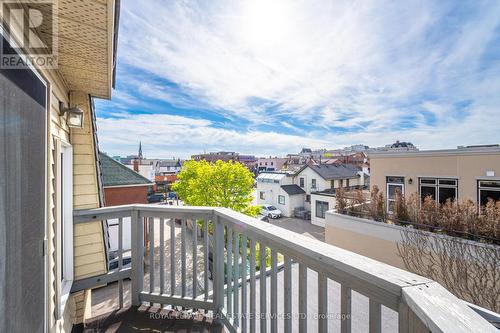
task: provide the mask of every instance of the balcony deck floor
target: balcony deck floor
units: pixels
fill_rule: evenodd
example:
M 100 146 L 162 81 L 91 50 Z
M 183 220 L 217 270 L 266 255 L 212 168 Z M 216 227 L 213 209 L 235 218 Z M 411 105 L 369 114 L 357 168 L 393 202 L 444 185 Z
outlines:
M 218 333 L 224 331 L 222 325 L 214 322 L 209 318 L 199 315 L 188 318 L 186 315 L 183 319 L 181 312 L 170 310 L 161 310 L 156 307 L 140 306 L 142 307 L 130 307 L 93 318 L 89 321 L 81 331 L 83 333 L 89 332 L 96 333 L 115 333 L 160 332 L 164 333 L 177 332 L 210 332 Z

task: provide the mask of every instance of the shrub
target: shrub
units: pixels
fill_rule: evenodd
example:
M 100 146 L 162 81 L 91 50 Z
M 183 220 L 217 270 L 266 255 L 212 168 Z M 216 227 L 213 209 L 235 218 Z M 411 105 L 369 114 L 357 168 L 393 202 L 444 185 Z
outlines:
M 345 195 L 345 191 L 343 188 L 339 188 L 337 189 L 336 190 L 336 208 L 337 212 L 341 213 L 345 213 L 346 212 L 347 202 Z
M 383 220 L 385 217 L 385 208 L 383 195 L 382 193 L 376 185 L 374 185 L 370 194 L 370 202 L 368 206 L 369 212 L 369 214 L 373 220 Z
M 479 211 L 478 205 L 470 200 L 459 201 L 449 200 L 442 204 L 437 203 L 432 196 L 427 196 L 422 201 L 418 193 L 413 193 L 407 198 L 397 189 L 395 199 L 392 216 L 396 221 L 405 222 L 429 226 L 433 229 L 440 228 L 449 233 L 467 238 L 471 235 L 491 239 L 496 243 L 500 243 L 500 202 L 491 200 Z M 357 192 L 355 197 L 351 199 L 351 206 L 348 202 L 343 189 L 337 189 L 337 203 L 336 207 L 338 212 L 345 213 L 347 207 L 351 213 L 364 215 L 378 221 L 385 220 L 386 214 L 385 199 L 378 187 L 374 186 L 370 194 L 370 202 L 365 204 L 361 190 Z
M 394 214 L 395 219 L 399 221 L 409 221 L 408 214 L 408 212 L 405 198 L 400 189 L 398 188 L 395 193 Z

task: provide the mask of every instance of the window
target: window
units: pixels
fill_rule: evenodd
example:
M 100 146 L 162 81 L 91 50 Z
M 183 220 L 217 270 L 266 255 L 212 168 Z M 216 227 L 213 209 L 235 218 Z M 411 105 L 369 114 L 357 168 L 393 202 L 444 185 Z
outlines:
M 265 192 L 261 191 L 259 193 L 259 197 L 261 200 L 265 200 Z
M 316 189 L 316 179 L 312 179 L 311 182 L 311 187 L 312 189 Z
M 306 194 L 306 198 L 305 201 L 309 203 L 310 203 L 310 195 L 308 194 Z
M 57 270 L 60 283 L 58 287 L 60 308 L 60 314 L 62 314 L 72 286 L 73 278 L 73 173 L 72 168 L 73 166 L 72 149 L 71 145 L 64 143 L 58 144 L 59 155 L 57 175 L 58 189 L 58 200 L 59 208 L 57 228 L 57 249 L 59 252 L 59 257 Z
M 425 178 L 419 178 L 419 184 L 420 196 L 422 201 L 428 196 L 430 196 L 441 204 L 445 203 L 449 199 L 453 201 L 457 198 L 457 186 L 458 182 L 457 179 L 453 179 Z
M 273 162 L 270 162 L 270 165 L 273 166 Z
M 285 196 L 281 195 L 278 195 L 278 203 L 284 205 L 285 203 Z
M 486 205 L 490 199 L 496 201 L 500 201 L 500 181 L 496 180 L 495 181 L 485 180 L 479 180 L 478 183 L 478 201 L 481 207 L 482 206 Z
M 394 210 L 394 206 L 396 199 L 396 194 L 398 190 L 404 195 L 404 177 L 400 177 L 388 176 L 390 177 L 386 177 L 387 189 L 387 211 L 391 214 Z
M 305 184 L 305 180 L 302 176 L 299 180 L 299 184 L 301 185 L 298 185 L 302 188 L 304 188 Z
M 349 179 L 346 179 L 346 187 L 349 187 Z
M 316 201 L 316 217 L 325 219 L 325 214 L 328 209 L 329 209 L 329 205 L 328 202 L 318 201 Z

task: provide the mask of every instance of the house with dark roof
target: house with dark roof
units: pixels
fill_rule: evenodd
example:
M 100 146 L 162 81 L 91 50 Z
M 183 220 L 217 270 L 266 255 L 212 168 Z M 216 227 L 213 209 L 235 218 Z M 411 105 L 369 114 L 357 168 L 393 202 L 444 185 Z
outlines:
M 138 203 L 147 203 L 148 189 L 154 185 L 150 180 L 107 155 L 103 153 L 99 153 L 100 159 L 100 168 L 102 176 L 102 180 L 104 191 L 105 206 L 109 206 Z
M 351 164 L 306 164 L 302 166 L 294 172 L 263 172 L 256 178 L 257 182 L 257 204 L 270 204 L 275 206 L 282 211 L 283 216 L 293 216 L 295 210 L 300 208 L 311 212 L 311 223 L 322 226 L 324 226 L 325 212 L 335 207 L 335 192 L 339 187 L 346 188 L 362 188 L 364 185 L 364 174 L 362 170 Z
M 295 185 L 293 175 L 285 172 L 264 172 L 259 174 L 257 178 L 257 204 L 269 204 L 274 206 L 281 210 L 283 216 L 289 217 L 294 215 L 294 210 L 297 208 L 304 207 L 305 191 L 296 184 Z
M 325 226 L 325 212 L 334 208 L 336 204 L 335 197 L 335 191 L 339 188 L 360 188 L 364 186 L 364 174 L 361 169 L 351 164 L 344 164 L 336 163 L 334 164 L 320 164 L 316 165 L 310 164 L 304 165 L 300 171 L 295 176 L 295 183 L 305 191 L 305 199 L 304 208 L 311 211 L 311 223 L 322 226 Z

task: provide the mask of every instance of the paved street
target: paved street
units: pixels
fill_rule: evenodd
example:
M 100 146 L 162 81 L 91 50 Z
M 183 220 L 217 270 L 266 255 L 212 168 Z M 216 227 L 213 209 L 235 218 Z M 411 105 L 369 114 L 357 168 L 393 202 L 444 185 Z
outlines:
M 270 219 L 269 222 L 274 225 L 279 226 L 288 230 L 322 241 L 324 241 L 325 237 L 324 228 L 314 225 L 308 220 L 299 219 L 297 218 L 284 217 L 277 219 Z

